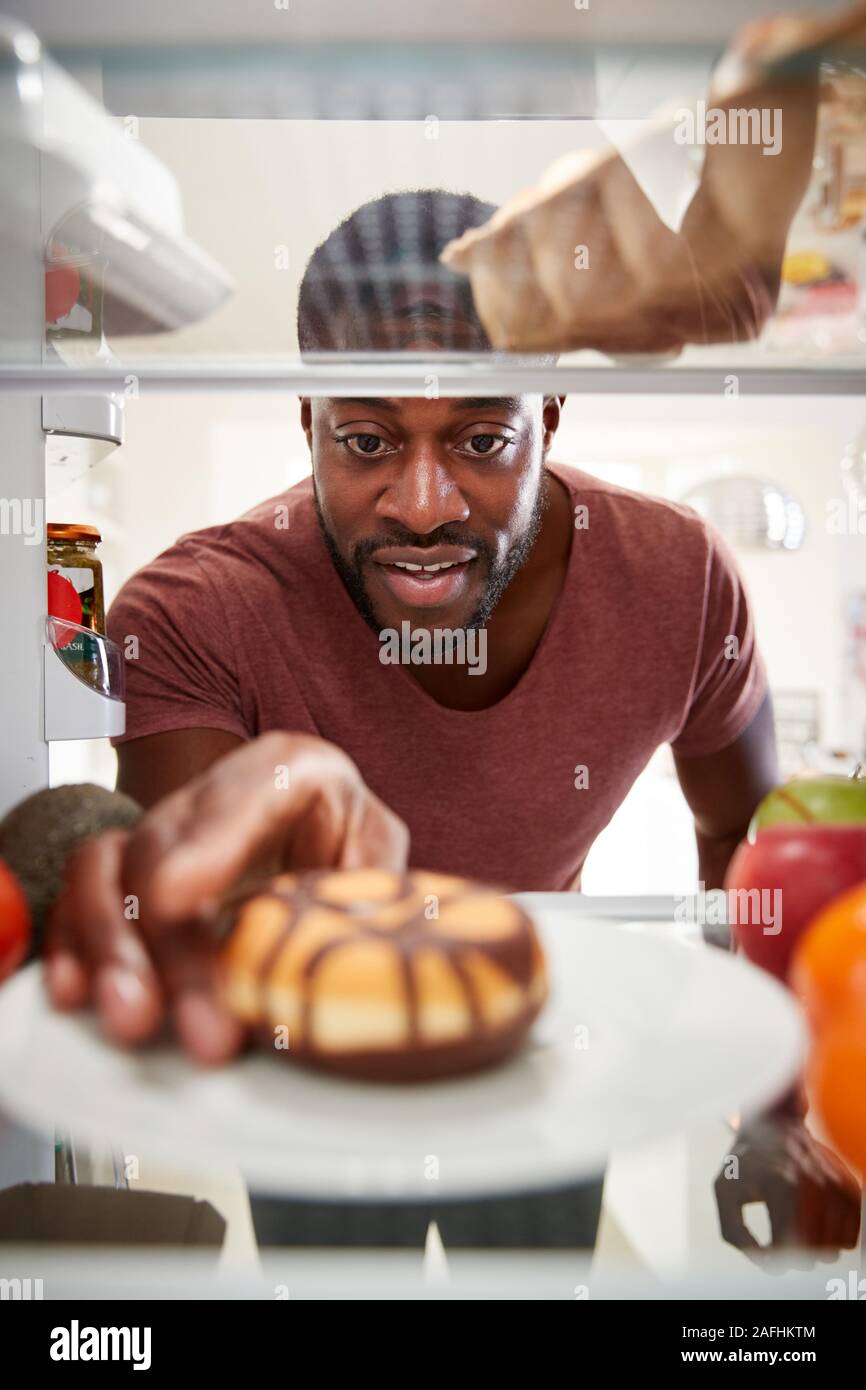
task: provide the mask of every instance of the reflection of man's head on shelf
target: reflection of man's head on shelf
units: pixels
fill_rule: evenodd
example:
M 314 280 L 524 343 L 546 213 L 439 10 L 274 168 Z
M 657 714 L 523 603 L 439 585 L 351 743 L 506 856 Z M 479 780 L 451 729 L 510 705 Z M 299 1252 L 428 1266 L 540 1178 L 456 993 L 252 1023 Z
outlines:
M 388 194 L 362 205 L 339 225 L 314 252 L 303 277 L 298 304 L 298 335 L 301 352 L 455 352 L 490 351 L 490 344 L 474 306 L 468 278 L 446 269 L 437 259 L 449 240 L 487 221 L 496 207 L 471 195 L 435 190 L 416 190 Z

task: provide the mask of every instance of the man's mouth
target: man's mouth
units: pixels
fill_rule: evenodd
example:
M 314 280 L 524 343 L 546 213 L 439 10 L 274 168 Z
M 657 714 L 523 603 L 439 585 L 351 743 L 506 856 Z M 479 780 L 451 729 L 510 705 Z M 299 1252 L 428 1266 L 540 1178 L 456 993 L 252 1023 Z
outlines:
M 397 547 L 377 551 L 370 557 L 376 572 L 382 579 L 392 595 L 402 605 L 413 608 L 442 606 L 454 602 L 464 591 L 470 570 L 476 558 L 475 551 L 455 546 L 440 546 L 431 548 Z

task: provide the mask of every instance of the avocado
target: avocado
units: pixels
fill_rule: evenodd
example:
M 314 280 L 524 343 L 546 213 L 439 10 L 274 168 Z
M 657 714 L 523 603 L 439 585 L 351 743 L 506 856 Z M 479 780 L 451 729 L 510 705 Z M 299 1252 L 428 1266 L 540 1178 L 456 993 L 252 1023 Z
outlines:
M 133 799 L 122 793 L 110 791 L 99 785 L 83 783 L 43 789 L 13 807 L 0 824 L 0 856 L 16 875 L 29 901 L 33 928 L 31 955 L 40 954 L 49 911 L 62 886 L 66 861 L 76 847 L 86 840 L 108 829 L 133 827 L 143 815 L 142 809 Z

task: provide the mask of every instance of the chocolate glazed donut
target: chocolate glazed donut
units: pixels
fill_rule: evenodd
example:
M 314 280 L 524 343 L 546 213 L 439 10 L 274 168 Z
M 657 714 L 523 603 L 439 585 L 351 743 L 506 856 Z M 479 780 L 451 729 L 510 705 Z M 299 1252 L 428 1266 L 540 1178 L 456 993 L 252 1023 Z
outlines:
M 231 905 L 233 923 L 222 957 L 225 997 L 231 1011 L 256 1030 L 263 1042 L 286 1057 L 348 1076 L 387 1081 L 419 1081 L 476 1070 L 501 1060 L 518 1047 L 548 995 L 544 957 L 531 921 L 516 904 L 491 890 L 458 878 L 414 871 L 401 875 L 379 869 L 348 872 L 327 871 L 275 877 Z

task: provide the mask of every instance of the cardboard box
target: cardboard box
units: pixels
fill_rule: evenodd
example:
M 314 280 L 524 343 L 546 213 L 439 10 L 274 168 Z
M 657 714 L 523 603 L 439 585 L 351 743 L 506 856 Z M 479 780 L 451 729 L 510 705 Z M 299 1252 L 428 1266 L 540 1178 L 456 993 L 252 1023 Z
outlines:
M 23 1183 L 0 1191 L 0 1243 L 45 1242 L 55 1244 L 165 1245 L 222 1248 L 227 1223 L 211 1204 L 189 1196 L 136 1190 L 48 1183 Z

